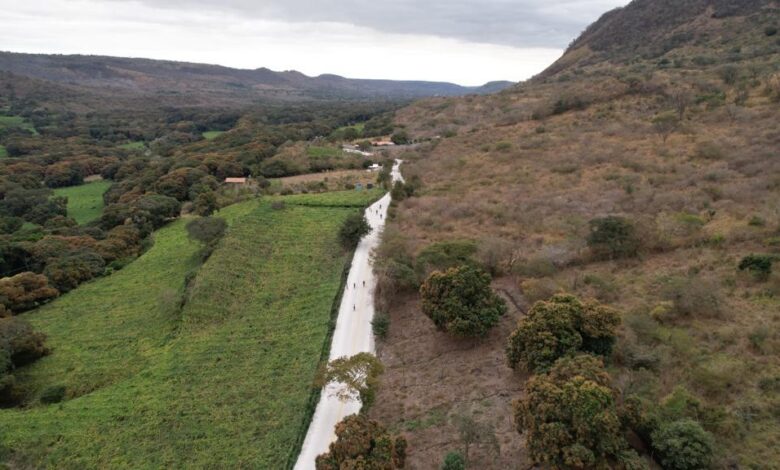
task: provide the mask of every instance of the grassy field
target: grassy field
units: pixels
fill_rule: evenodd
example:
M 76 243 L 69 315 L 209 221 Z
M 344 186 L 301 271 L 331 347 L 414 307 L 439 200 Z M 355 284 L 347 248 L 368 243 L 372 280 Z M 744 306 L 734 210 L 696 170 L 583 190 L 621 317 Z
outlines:
M 386 192 L 381 189 L 375 188 L 370 190 L 352 191 L 340 191 L 316 194 L 301 194 L 279 197 L 277 199 L 282 200 L 289 205 L 319 206 L 342 207 L 363 207 L 372 203 L 381 197 Z
M 0 158 L 6 158 L 8 155 L 7 149 L 2 145 L 0 145 Z
M 146 145 L 145 142 L 141 141 L 134 141 L 124 144 L 120 145 L 119 148 L 127 150 L 141 150 L 145 149 Z
M 342 155 L 342 151 L 339 149 L 334 147 L 314 146 L 308 146 L 306 150 L 307 155 L 311 157 L 321 158 L 326 157 L 338 157 Z
M 99 217 L 104 205 L 102 197 L 103 193 L 110 187 L 111 182 L 107 181 L 97 181 L 77 186 L 55 189 L 55 195 L 60 196 L 64 196 L 68 198 L 68 216 L 76 220 L 80 225 L 91 221 Z
M 225 131 L 206 131 L 202 133 L 202 136 L 207 140 L 212 140 L 221 135 L 225 133 Z
M 54 352 L 18 375 L 35 397 L 48 386 L 65 385 L 69 399 L 59 405 L 41 405 L 35 401 L 25 410 L 0 410 L 3 445 L 13 450 L 11 464 L 20 466 L 60 468 L 163 467 L 196 468 L 240 467 L 259 468 L 283 468 L 294 455 L 312 391 L 311 384 L 329 330 L 331 309 L 348 255 L 340 249 L 336 234 L 342 221 L 355 208 L 287 204 L 283 210 L 273 210 L 270 200 L 253 200 L 224 209 L 218 214 L 229 221 L 229 232 L 192 282 L 186 305 L 180 310 L 185 274 L 196 266 L 192 256 L 196 249 L 187 239 L 181 220 L 157 232 L 155 247 L 122 271 L 90 283 L 25 317 L 47 334 Z M 339 200 L 343 205 L 365 203 L 365 193 L 346 193 Z
M 0 129 L 5 128 L 19 128 L 27 130 L 34 134 L 38 134 L 35 128 L 29 121 L 24 118 L 20 116 L 14 116 L 0 115 Z

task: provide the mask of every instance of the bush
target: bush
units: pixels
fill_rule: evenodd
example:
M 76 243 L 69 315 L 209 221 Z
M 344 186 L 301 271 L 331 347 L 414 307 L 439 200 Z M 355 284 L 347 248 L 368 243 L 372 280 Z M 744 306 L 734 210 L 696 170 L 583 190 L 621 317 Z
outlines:
M 12 277 L 8 277 L 0 279 L 0 302 L 9 310 L 17 313 L 34 308 L 58 296 L 59 292 L 55 288 L 48 286 L 48 280 L 46 276 L 29 272 L 23 272 Z
M 335 428 L 336 440 L 330 444 L 328 452 L 317 457 L 315 464 L 316 470 L 333 470 L 365 468 L 371 468 L 391 470 L 404 468 L 406 456 L 406 440 L 400 436 L 393 436 L 382 426 L 377 422 L 369 419 L 363 414 L 346 416 Z
M 724 301 L 719 286 L 715 280 L 707 278 L 693 277 L 682 278 L 678 277 L 664 279 L 661 289 L 662 296 L 667 300 L 672 302 L 672 310 L 673 316 L 684 317 L 716 317 L 720 315 L 722 310 Z
M 452 333 L 457 336 L 483 336 L 498 323 L 500 317 L 505 314 L 507 309 L 504 301 L 490 289 L 491 278 L 486 272 L 470 266 L 462 266 L 457 268 L 451 268 L 444 272 L 433 272 L 421 286 L 420 291 L 423 312 L 430 318 L 440 330 Z
M 587 243 L 596 258 L 605 259 L 613 259 L 637 256 L 639 246 L 639 241 L 633 224 L 625 218 L 613 216 L 595 219 L 590 221 L 590 232 L 587 238 Z
M 49 353 L 49 349 L 45 345 L 45 335 L 35 331 L 28 322 L 17 317 L 0 318 L 0 406 L 14 406 L 22 399 L 16 387 L 15 377 L 10 372 L 15 369 L 33 362 Z
M 461 453 L 457 452 L 450 452 L 446 455 L 440 470 L 466 470 L 466 464 L 465 459 Z
M 41 394 L 40 401 L 45 404 L 52 404 L 59 403 L 65 398 L 66 390 L 65 386 L 60 385 L 58 386 L 51 386 L 46 388 Z
M 514 419 L 517 431 L 526 434 L 527 445 L 530 457 L 536 463 L 555 468 L 611 468 L 613 460 L 620 460 L 628 447 L 623 435 L 622 425 L 618 415 L 610 380 L 601 360 L 589 355 L 582 355 L 558 360 L 548 374 L 534 376 L 528 381 L 525 398 L 513 402 Z
M 775 260 L 777 260 L 777 257 L 772 255 L 756 255 L 752 254 L 743 258 L 738 265 L 739 271 L 750 271 L 759 281 L 766 281 L 772 273 L 772 265 Z
M 583 302 L 571 295 L 557 295 L 547 302 L 537 302 L 523 319 L 519 321 L 517 329 L 509 336 L 506 353 L 510 367 L 515 368 L 522 365 L 526 369 L 533 372 L 548 370 L 559 358 L 583 351 L 606 356 L 610 354 L 615 341 L 616 330 L 620 323 L 620 315 L 616 310 L 591 302 Z
M 371 232 L 371 228 L 363 213 L 362 212 L 350 214 L 345 220 L 339 231 L 339 238 L 344 248 L 348 250 L 351 250 L 356 248 L 361 238 Z
M 398 131 L 391 136 L 391 140 L 394 144 L 399 145 L 404 145 L 410 143 L 410 139 L 408 135 L 405 131 Z
M 57 258 L 50 259 L 47 263 L 43 273 L 49 280 L 51 284 L 61 292 L 67 292 L 77 287 L 78 285 L 104 273 L 105 267 L 105 260 L 96 252 L 87 248 L 81 248 L 83 249 L 73 250 Z
M 415 263 L 415 268 L 416 272 L 420 278 L 424 278 L 435 270 L 442 271 L 447 269 L 464 265 L 475 265 L 474 257 L 478 252 L 478 247 L 473 241 L 467 240 L 451 240 L 441 242 L 433 243 L 425 247 L 417 256 Z
M 765 35 L 770 37 L 776 35 L 778 31 L 778 28 L 775 26 L 767 26 L 764 30 Z
M 661 425 L 658 430 L 652 433 L 652 445 L 659 458 L 658 460 L 665 469 L 674 470 L 693 470 L 709 468 L 712 459 L 713 447 L 713 440 L 711 435 L 703 429 L 698 422 L 688 418 Z
M 187 222 L 186 227 L 189 238 L 193 240 L 201 243 L 206 246 L 215 244 L 223 237 L 227 227 L 225 220 L 217 217 L 201 217 Z
M 378 312 L 375 316 L 371 323 L 372 327 L 373 334 L 378 338 L 385 339 L 388 333 L 390 325 L 390 319 L 388 315 L 384 313 Z

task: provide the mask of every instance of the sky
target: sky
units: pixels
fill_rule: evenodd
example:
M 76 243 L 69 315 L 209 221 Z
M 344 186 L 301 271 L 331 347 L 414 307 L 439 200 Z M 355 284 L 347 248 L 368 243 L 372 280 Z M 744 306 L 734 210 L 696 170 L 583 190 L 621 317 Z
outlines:
M 555 61 L 584 28 L 608 10 L 627 4 L 626 0 L 213 0 L 0 0 L 0 50 L 36 53 L 85 54 L 151 58 L 215 64 L 248 69 L 266 67 L 275 70 L 297 70 L 312 76 L 330 72 L 352 78 L 371 78 L 446 81 L 473 86 L 496 80 L 520 81 L 531 77 Z

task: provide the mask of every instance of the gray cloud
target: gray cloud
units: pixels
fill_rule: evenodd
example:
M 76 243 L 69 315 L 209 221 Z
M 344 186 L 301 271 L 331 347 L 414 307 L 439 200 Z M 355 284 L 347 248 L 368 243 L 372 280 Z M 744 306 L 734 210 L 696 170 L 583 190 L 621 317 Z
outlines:
M 426 34 L 469 41 L 523 47 L 564 47 L 590 23 L 610 9 L 627 4 L 627 0 L 361 0 L 140 0 L 151 6 L 178 9 L 230 10 L 255 19 L 259 18 L 298 22 L 339 22 L 368 27 L 382 32 L 409 34 Z

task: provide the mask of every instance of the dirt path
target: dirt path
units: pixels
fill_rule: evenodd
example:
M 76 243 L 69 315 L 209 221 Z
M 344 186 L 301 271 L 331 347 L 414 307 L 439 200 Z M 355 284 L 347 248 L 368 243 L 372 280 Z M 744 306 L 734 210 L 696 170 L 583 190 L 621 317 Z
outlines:
M 361 352 L 376 352 L 371 324 L 374 314 L 374 291 L 376 283 L 370 260 L 371 253 L 379 244 L 380 236 L 385 224 L 388 206 L 391 199 L 389 193 L 365 210 L 365 215 L 373 230 L 361 240 L 355 252 L 339 312 L 329 355 L 330 360 L 345 356 L 352 356 Z M 361 404 L 358 400 L 342 401 L 333 396 L 334 389 L 338 389 L 337 384 L 326 388 L 322 393 L 295 466 L 295 470 L 307 470 L 315 468 L 315 460 L 317 455 L 327 452 L 329 444 L 335 440 L 335 425 L 345 417 L 360 410 Z M 397 159 L 392 172 L 393 181 L 402 180 L 399 169 L 401 161 Z

